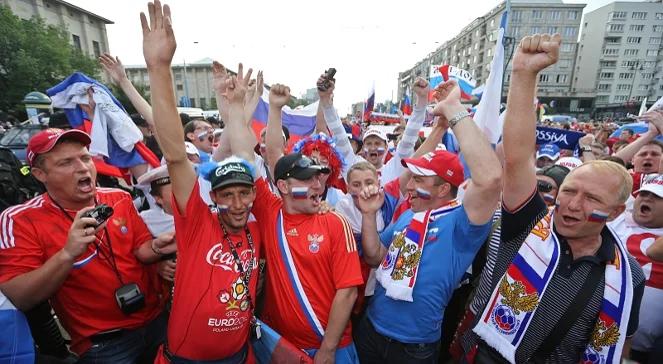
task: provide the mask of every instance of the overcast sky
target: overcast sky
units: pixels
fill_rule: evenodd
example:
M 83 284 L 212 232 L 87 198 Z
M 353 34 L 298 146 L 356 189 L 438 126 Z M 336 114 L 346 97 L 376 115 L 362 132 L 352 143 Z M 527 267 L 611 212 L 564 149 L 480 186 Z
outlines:
M 306 89 L 314 87 L 317 78 L 327 67 L 337 68 L 335 103 L 341 114 L 349 112 L 351 104 L 365 99 L 374 81 L 376 88 L 376 101 L 381 102 L 396 97 L 398 72 L 408 69 L 444 42 L 457 34 L 466 25 L 499 4 L 500 0 L 429 0 L 383 1 L 343 0 L 329 1 L 279 0 L 208 1 L 195 0 L 171 0 L 165 2 L 171 6 L 178 47 L 173 63 L 192 62 L 208 57 L 215 59 L 234 70 L 240 60 L 246 66 L 264 70 L 266 83 L 287 83 L 295 96 L 300 96 Z M 113 21 L 107 28 L 110 51 L 121 59 L 124 64 L 144 64 L 139 16 L 140 11 L 146 11 L 146 1 L 128 0 L 68 0 L 69 2 Z M 586 3 L 585 13 L 612 2 L 611 0 L 568 0 L 567 3 Z

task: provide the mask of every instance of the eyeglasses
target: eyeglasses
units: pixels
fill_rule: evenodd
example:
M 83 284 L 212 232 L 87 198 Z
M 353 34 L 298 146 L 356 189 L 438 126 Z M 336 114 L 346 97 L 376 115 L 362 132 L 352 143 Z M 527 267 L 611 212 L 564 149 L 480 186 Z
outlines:
M 544 193 L 548 193 L 552 191 L 554 187 L 551 183 L 545 181 L 539 180 L 537 182 L 537 190 L 540 192 Z

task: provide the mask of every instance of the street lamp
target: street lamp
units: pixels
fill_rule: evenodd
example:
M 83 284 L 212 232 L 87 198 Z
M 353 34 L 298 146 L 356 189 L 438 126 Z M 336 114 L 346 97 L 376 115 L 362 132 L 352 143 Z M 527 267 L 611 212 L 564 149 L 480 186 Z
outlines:
M 185 58 L 183 58 L 183 71 L 184 85 L 185 99 L 182 106 L 185 107 L 191 107 L 191 103 L 189 95 L 188 85 L 187 74 L 187 67 Z M 199 42 L 194 40 L 193 44 L 197 45 Z

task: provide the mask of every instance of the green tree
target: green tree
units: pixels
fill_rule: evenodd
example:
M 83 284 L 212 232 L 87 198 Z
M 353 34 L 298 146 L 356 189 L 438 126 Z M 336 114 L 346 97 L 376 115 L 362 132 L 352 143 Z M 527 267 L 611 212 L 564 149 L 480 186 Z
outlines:
M 21 119 L 25 119 L 25 111 L 21 101 L 26 94 L 34 90 L 43 92 L 60 82 L 74 71 L 80 71 L 92 77 L 98 77 L 99 67 L 97 61 L 80 52 L 69 43 L 69 33 L 62 27 L 58 27 L 46 24 L 42 18 L 34 17 L 28 21 L 15 16 L 7 6 L 0 6 L 0 110 L 6 110 Z

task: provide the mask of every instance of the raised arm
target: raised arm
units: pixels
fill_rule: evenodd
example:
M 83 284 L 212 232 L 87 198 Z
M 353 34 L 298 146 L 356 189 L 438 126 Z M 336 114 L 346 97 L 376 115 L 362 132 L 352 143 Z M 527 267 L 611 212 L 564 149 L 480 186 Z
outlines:
M 282 108 L 286 105 L 290 98 L 290 89 L 286 85 L 276 84 L 271 87 L 269 95 L 269 102 L 268 123 L 265 137 L 267 158 L 269 165 L 269 173 L 273 176 L 274 169 L 276 162 L 280 159 L 283 154 L 282 143 L 283 138 L 282 123 Z
M 228 119 L 225 125 L 224 134 L 227 133 L 232 154 L 253 162 L 255 158 L 253 148 L 255 143 L 246 143 L 250 138 L 254 138 L 253 133 L 245 126 L 244 102 L 250 77 L 252 70 L 250 68 L 245 77 L 243 70 L 243 65 L 239 63 L 237 77 L 231 77 L 227 82 L 228 86 L 226 91 L 223 96 L 226 100 L 228 107 Z
M 319 101 L 316 116 L 316 124 L 314 132 L 314 134 L 318 134 L 322 133 L 326 135 L 328 134 L 327 125 L 324 114 L 323 108 L 321 103 Z
M 642 115 L 641 118 L 649 122 L 649 128 L 647 132 L 643 134 L 637 139 L 620 150 L 614 155 L 627 163 L 631 162 L 632 159 L 644 145 L 650 142 L 663 132 L 659 127 L 663 128 L 663 111 L 651 111 Z
M 411 158 L 417 158 L 435 150 L 441 139 L 448 129 L 448 122 L 444 116 L 437 116 L 437 122 L 426 139 L 414 153 Z M 401 195 L 405 196 L 407 191 L 407 183 L 411 177 L 412 173 L 408 169 L 404 169 L 398 178 L 399 178 L 399 183 Z
M 413 91 L 416 96 L 415 104 L 412 115 L 410 117 L 407 123 L 401 140 L 396 149 L 396 155 L 402 159 L 411 157 L 415 151 L 414 149 L 420 130 L 423 126 L 425 120 L 425 116 L 429 90 L 429 84 L 425 79 L 418 77 L 415 81 L 413 87 Z
M 180 211 L 185 211 L 187 203 L 197 178 L 196 174 L 186 155 L 184 141 L 184 133 L 176 106 L 171 69 L 171 63 L 176 47 L 176 42 L 172 27 L 171 13 L 168 4 L 162 8 L 159 0 L 155 0 L 154 4 L 149 3 L 148 8 L 149 22 L 144 12 L 140 15 L 143 34 L 143 51 L 150 80 L 153 115 L 156 126 L 155 130 L 160 142 L 160 146 L 167 163 L 172 185 L 172 190 L 177 202 L 177 206 Z
M 509 89 L 503 134 L 503 144 L 505 160 L 505 170 L 503 188 L 503 201 L 506 208 L 511 210 L 516 209 L 524 203 L 534 192 L 536 187 L 535 160 L 534 156 L 536 123 L 534 100 L 536 93 L 537 76 L 540 71 L 556 62 L 559 54 L 560 38 L 559 34 L 552 35 L 538 35 L 523 37 L 517 49 L 512 64 L 512 75 Z
M 227 70 L 222 64 L 216 61 L 213 61 L 212 66 L 212 72 L 213 86 L 221 119 L 226 123 L 229 117 L 229 108 L 227 100 L 223 95 L 226 90 L 226 83 L 229 77 Z M 219 147 L 213 151 L 212 159 L 216 161 L 220 161 L 231 155 L 230 154 L 230 141 L 228 135 L 224 130 L 219 139 Z
M 469 168 L 472 178 L 463 199 L 463 204 L 471 222 L 476 225 L 481 225 L 491 220 L 499 199 L 501 186 L 502 168 L 496 155 L 486 137 L 469 116 L 460 99 L 460 88 L 454 80 L 446 82 L 438 87 L 437 92 L 439 101 L 434 110 L 434 115 L 440 115 L 450 121 L 450 126 L 458 140 L 466 162 Z

